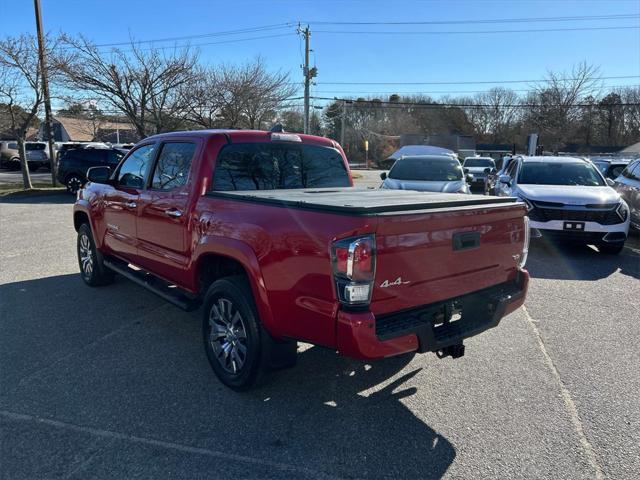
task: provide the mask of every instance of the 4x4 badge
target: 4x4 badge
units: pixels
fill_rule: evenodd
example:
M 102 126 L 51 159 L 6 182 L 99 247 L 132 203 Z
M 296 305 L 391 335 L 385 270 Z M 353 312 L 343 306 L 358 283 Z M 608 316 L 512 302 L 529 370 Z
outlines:
M 386 288 L 391 286 L 402 285 L 410 283 L 410 281 L 402 281 L 402 277 L 397 277 L 393 282 L 389 282 L 389 280 L 385 280 L 380 286 L 382 288 Z

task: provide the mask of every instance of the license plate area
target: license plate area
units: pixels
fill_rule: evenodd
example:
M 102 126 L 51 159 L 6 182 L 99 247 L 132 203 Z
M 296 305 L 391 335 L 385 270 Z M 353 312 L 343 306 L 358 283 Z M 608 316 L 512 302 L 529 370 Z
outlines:
M 563 224 L 563 230 L 568 231 L 572 231 L 581 232 L 585 230 L 585 222 L 565 221 Z

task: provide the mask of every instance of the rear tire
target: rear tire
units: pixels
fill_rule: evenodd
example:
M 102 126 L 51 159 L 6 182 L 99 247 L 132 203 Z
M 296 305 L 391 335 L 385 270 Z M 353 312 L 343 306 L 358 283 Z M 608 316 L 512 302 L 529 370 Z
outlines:
M 209 287 L 204 301 L 202 331 L 205 353 L 215 374 L 221 382 L 230 388 L 237 391 L 247 390 L 264 380 L 264 376 L 269 367 L 273 340 L 261 325 L 251 290 L 244 276 L 235 276 L 217 280 Z
M 92 287 L 103 286 L 112 282 L 115 274 L 104 266 L 102 254 L 97 249 L 89 225 L 85 223 L 81 225 L 78 230 L 77 245 L 77 253 L 81 276 L 83 281 L 88 285 Z
M 624 242 L 619 242 L 621 243 L 609 244 L 602 244 L 598 245 L 598 249 L 600 253 L 615 255 L 620 253 L 623 250 L 624 246 Z

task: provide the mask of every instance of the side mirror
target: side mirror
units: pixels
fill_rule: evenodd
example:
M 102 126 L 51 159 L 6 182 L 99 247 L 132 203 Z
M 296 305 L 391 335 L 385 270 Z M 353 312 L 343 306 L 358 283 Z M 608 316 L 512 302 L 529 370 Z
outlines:
M 472 183 L 473 179 L 473 175 L 467 173 L 466 175 L 465 173 L 465 179 L 467 183 Z
M 615 181 L 610 178 L 607 178 L 605 179 L 607 184 L 611 187 L 615 186 Z
M 484 173 L 487 174 L 491 173 L 491 168 L 488 167 L 484 169 Z
M 387 173 L 385 172 L 381 172 L 380 174 L 380 178 L 383 180 L 385 180 L 387 177 Z
M 466 174 L 470 173 L 469 172 L 469 168 L 463 168 L 463 172 Z
M 508 175 L 501 175 L 499 178 L 500 183 L 506 184 L 510 186 L 511 186 L 511 177 Z
M 95 183 L 100 183 L 105 184 L 109 183 L 109 180 L 111 176 L 111 168 L 106 166 L 95 166 L 97 167 L 92 167 L 88 169 L 86 175 L 88 180 Z

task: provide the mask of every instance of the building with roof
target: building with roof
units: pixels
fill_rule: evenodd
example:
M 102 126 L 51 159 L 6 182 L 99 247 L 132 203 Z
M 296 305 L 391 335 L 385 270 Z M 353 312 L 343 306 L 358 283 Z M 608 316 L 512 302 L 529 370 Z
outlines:
M 57 116 L 53 118 L 54 140 L 58 142 L 100 142 L 123 143 L 133 143 L 138 142 L 139 138 L 135 130 L 131 124 L 124 122 L 116 122 L 108 120 L 83 118 L 62 116 Z M 38 130 L 37 137 L 44 140 L 46 137 L 44 122 Z

